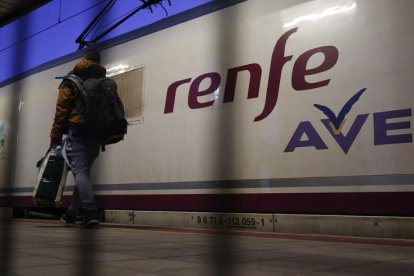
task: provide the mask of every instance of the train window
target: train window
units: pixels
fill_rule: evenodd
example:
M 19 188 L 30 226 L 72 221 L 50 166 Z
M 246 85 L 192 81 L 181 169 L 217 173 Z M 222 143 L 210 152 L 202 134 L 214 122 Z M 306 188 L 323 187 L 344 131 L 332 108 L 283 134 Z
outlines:
M 129 122 L 143 122 L 143 74 L 144 68 L 140 67 L 141 68 L 135 68 L 128 70 L 123 70 L 108 76 L 110 76 L 117 83 L 118 87 L 118 92 L 121 99 L 124 105 L 126 117 Z

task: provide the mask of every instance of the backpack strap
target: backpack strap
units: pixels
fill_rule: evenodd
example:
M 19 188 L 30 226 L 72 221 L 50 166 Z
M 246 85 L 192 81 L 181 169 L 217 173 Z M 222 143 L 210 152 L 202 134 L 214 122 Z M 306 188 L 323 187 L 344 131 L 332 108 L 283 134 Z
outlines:
M 83 90 L 83 81 L 79 76 L 70 73 L 63 77 L 63 81 L 68 80 L 75 84 L 78 90 L 81 91 Z
M 65 83 L 66 82 L 64 81 L 69 82 L 75 86 L 74 88 L 82 94 L 83 98 L 84 98 L 83 84 L 84 82 L 80 77 L 72 73 L 70 73 L 60 78 L 64 79 L 63 80 L 61 85 Z M 84 120 L 82 113 L 80 112 L 80 108 L 79 104 L 75 104 L 74 109 L 75 112 L 77 112 L 81 119 Z

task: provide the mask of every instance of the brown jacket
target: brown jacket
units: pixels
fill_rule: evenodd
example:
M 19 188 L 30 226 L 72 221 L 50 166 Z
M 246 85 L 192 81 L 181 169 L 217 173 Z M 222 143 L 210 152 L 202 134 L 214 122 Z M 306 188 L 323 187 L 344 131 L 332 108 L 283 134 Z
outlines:
M 60 143 L 64 133 L 65 135 L 70 128 L 81 123 L 81 119 L 77 110 L 83 108 L 84 103 L 80 92 L 73 83 L 66 81 L 59 86 L 59 93 L 56 105 L 56 108 L 54 120 L 50 135 L 51 139 L 51 145 Z M 75 74 L 84 80 L 91 78 L 106 77 L 106 69 L 99 64 L 88 60 L 83 59 L 77 63 L 71 73 Z

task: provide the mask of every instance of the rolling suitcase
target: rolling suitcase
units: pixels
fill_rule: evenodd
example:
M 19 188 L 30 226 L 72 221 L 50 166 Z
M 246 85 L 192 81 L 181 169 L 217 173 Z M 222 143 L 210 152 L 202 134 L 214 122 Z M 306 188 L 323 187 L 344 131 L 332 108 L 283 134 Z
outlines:
M 56 150 L 52 149 L 47 152 L 45 157 L 40 160 L 37 165 L 39 169 L 37 178 L 33 192 L 33 200 L 35 204 L 39 206 L 50 207 L 59 207 L 61 204 L 61 200 L 65 185 L 68 171 L 68 166 L 67 162 L 63 156 L 62 153 L 61 147 Z

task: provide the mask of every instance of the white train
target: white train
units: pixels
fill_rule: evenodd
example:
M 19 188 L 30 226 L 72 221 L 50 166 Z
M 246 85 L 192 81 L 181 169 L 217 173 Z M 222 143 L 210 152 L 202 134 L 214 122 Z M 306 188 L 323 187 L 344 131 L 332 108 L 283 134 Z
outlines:
M 409 0 L 396 1 L 384 0 L 283 0 L 249 0 L 203 15 L 144 36 L 113 41 L 102 45 L 103 64 L 118 82 L 127 110 L 130 126 L 125 140 L 101 153 L 94 165 L 92 178 L 100 208 L 107 209 L 228 212 L 384 215 L 414 215 L 414 154 L 412 116 L 414 97 L 412 85 L 414 62 L 414 2 Z M 74 66 L 77 56 L 72 59 L 38 72 L 0 88 L 0 203 L 5 206 L 32 208 L 32 191 L 37 172 L 35 165 L 47 149 L 59 82 L 55 77 L 64 75 Z M 70 176 L 65 193 L 65 204 L 75 184 Z M 14 170 L 12 177 L 6 173 Z

